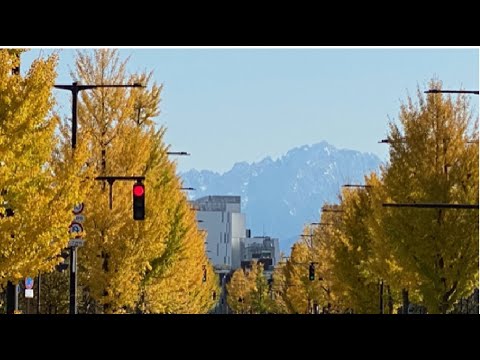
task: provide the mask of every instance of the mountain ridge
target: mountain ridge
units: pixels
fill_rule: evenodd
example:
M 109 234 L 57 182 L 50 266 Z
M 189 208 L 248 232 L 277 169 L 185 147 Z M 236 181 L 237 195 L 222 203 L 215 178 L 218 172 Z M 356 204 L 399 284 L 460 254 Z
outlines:
M 242 203 L 242 212 L 246 214 L 247 225 L 252 231 L 252 236 L 263 234 L 279 238 L 282 251 L 287 252 L 292 244 L 292 239 L 300 235 L 305 224 L 319 220 L 320 209 L 324 202 L 337 203 L 342 184 L 351 183 L 363 184 L 364 180 L 363 176 L 373 171 L 378 171 L 381 160 L 375 154 L 368 152 L 361 152 L 349 149 L 338 149 L 324 140 L 316 144 L 299 146 L 291 149 L 274 160 L 269 155 L 257 162 L 250 163 L 243 161 L 234 163 L 230 170 L 220 173 L 209 170 L 199 170 L 193 169 L 179 174 L 185 185 L 196 189 L 195 193 L 188 193 L 192 200 L 209 195 L 240 195 Z

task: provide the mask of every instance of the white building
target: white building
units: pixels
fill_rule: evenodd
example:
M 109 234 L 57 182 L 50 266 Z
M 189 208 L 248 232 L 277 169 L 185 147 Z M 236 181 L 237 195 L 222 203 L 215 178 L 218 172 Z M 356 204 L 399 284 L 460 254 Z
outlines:
M 241 262 L 240 247 L 241 241 L 245 236 L 246 232 L 245 227 L 245 215 L 241 213 L 240 200 L 240 196 L 206 196 L 191 202 L 197 210 L 197 215 L 198 225 L 200 229 L 204 229 L 207 233 L 206 246 L 207 255 L 210 259 L 216 269 L 221 269 L 230 270 L 239 268 Z

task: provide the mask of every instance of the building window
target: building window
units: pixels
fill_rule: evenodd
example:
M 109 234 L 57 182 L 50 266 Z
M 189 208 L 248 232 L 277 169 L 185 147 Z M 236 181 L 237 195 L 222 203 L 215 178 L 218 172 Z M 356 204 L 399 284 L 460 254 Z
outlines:
M 219 243 L 217 243 L 217 256 L 219 256 Z

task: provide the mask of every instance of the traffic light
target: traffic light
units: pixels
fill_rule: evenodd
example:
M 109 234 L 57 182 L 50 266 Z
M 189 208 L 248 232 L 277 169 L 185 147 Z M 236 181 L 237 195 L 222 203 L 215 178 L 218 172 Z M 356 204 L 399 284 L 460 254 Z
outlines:
M 145 186 L 140 182 L 138 182 L 133 185 L 133 191 L 132 189 L 133 197 L 133 219 L 136 220 L 144 220 L 145 218 Z
M 312 261 L 312 263 L 310 263 L 309 268 L 309 280 L 312 281 L 315 279 L 315 265 Z
M 59 257 L 63 258 L 63 261 L 55 266 L 55 269 L 60 272 L 62 272 L 68 269 L 69 265 L 69 264 L 64 261 L 69 257 L 69 256 L 68 252 L 64 250 L 65 251 L 62 251 L 60 255 L 57 255 L 57 257 Z

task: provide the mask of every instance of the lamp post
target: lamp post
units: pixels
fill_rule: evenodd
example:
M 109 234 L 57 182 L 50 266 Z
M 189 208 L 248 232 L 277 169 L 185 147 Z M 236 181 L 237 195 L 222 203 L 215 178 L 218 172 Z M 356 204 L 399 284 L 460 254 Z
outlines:
M 465 204 L 443 203 L 383 203 L 382 206 L 385 207 L 397 207 L 395 208 L 403 207 L 420 208 L 453 209 L 479 209 L 479 204 Z M 469 93 L 478 95 L 478 91 L 447 90 L 436 90 L 435 89 L 431 90 L 425 91 L 425 93 Z M 392 139 L 384 139 L 378 142 L 381 143 L 390 144 L 392 143 Z M 476 143 L 479 141 L 472 140 L 468 140 L 467 143 Z M 405 138 L 403 136 L 398 142 L 405 142 Z
M 464 94 L 474 94 L 479 95 L 479 91 L 477 90 L 445 90 L 435 89 L 431 89 L 423 92 L 427 94 L 445 93 Z
M 167 152 L 167 155 L 173 155 L 186 156 L 190 156 L 190 153 L 188 153 L 184 151 L 179 151 L 181 152 Z
M 383 203 L 382 206 L 385 207 L 401 207 L 424 208 L 435 208 L 464 209 L 479 209 L 479 204 L 464 204 L 444 203 Z
M 78 93 L 83 90 L 93 89 L 98 88 L 111 88 L 142 87 L 146 87 L 138 83 L 130 85 L 117 84 L 107 85 L 102 84 L 88 85 L 81 85 L 77 82 L 72 82 L 72 85 L 54 85 L 55 88 L 64 90 L 68 90 L 72 92 L 72 149 L 76 149 L 77 137 L 77 107 Z
M 401 143 L 405 143 L 406 141 L 405 137 L 401 137 L 399 140 L 395 141 L 392 140 L 388 138 L 387 139 L 383 139 L 377 142 L 380 144 L 386 144 Z M 474 143 L 478 143 L 478 140 L 468 140 L 465 142 L 469 144 Z
M 346 185 L 342 185 L 342 187 L 349 188 L 370 188 L 373 186 L 369 185 L 355 184 L 344 184 Z
M 304 237 L 309 237 L 310 239 L 310 248 L 313 249 L 313 238 L 314 234 L 312 232 L 312 226 L 328 226 L 335 225 L 332 223 L 327 223 L 311 222 L 313 223 L 309 223 L 310 230 L 310 234 L 302 234 L 299 236 Z
M 339 208 L 337 204 L 336 207 L 322 207 L 322 212 L 343 212 L 343 211 L 340 207 Z
M 75 150 L 77 141 L 77 114 L 78 94 L 80 91 L 98 88 L 110 88 L 141 87 L 145 87 L 138 83 L 130 85 L 117 84 L 107 85 L 103 84 L 85 85 L 81 85 L 77 82 L 72 82 L 72 85 L 54 85 L 54 87 L 58 89 L 71 91 L 72 95 L 72 131 L 71 146 L 73 150 Z M 77 260 L 76 247 L 71 245 L 70 250 L 70 279 L 69 292 L 70 296 L 69 311 L 70 314 L 77 314 L 77 301 L 76 297 L 77 287 Z

